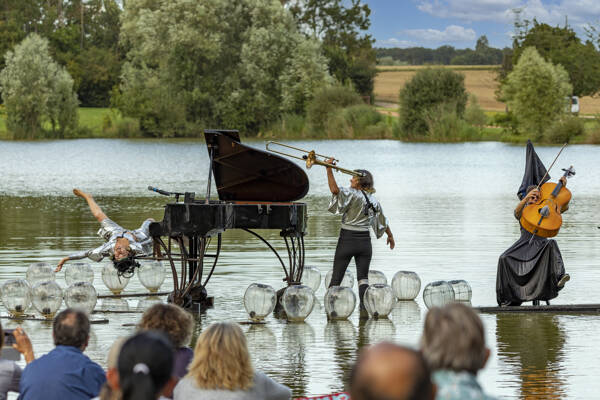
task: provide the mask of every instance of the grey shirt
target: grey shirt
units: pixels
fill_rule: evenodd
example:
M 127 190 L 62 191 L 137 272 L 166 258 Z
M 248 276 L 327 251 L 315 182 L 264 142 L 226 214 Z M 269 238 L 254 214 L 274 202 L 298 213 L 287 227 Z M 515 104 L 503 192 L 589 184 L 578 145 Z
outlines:
M 198 388 L 193 378 L 188 376 L 179 381 L 174 390 L 174 400 L 192 400 L 196 399 L 209 400 L 287 400 L 291 399 L 291 390 L 285 386 L 276 382 L 261 372 L 255 370 L 253 387 L 246 391 L 238 390 L 233 391 L 229 390 L 211 390 Z
M 388 226 L 388 222 L 378 201 L 369 193 L 351 188 L 345 188 L 341 187 L 338 194 L 333 194 L 329 204 L 328 210 L 332 213 L 337 214 L 342 214 L 342 228 L 347 230 L 368 231 L 370 226 L 378 239 L 382 236 Z M 369 207 L 368 202 L 373 206 Z
M 4 400 L 7 399 L 7 391 L 19 392 L 19 384 L 22 372 L 22 369 L 13 361 L 2 359 L 0 359 L 0 400 Z

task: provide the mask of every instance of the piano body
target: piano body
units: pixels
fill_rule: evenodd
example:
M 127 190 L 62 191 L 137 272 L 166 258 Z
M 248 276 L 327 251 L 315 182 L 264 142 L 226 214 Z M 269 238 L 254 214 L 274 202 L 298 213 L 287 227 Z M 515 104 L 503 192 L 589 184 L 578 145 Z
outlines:
M 169 297 L 170 301 L 190 309 L 197 309 L 211 304 L 205 288 L 217 265 L 222 243 L 222 233 L 228 229 L 242 229 L 255 236 L 272 250 L 281 263 L 285 276 L 283 280 L 289 285 L 300 283 L 304 265 L 304 238 L 307 222 L 307 205 L 296 201 L 306 196 L 309 186 L 308 178 L 304 170 L 291 161 L 271 153 L 242 145 L 237 131 L 219 130 L 204 130 L 210 162 L 208 185 L 205 198 L 197 199 L 194 193 L 176 194 L 175 202 L 166 204 L 163 221 L 150 224 L 150 233 L 154 240 L 154 250 L 153 259 L 167 261 L 170 265 L 174 283 L 174 290 Z M 252 229 L 278 229 L 285 243 L 288 255 L 286 263 L 271 244 Z M 214 175 L 219 200 L 210 200 L 211 180 Z M 210 265 L 209 273 L 204 276 L 205 265 Z M 180 195 L 184 195 L 184 202 L 179 201 Z M 216 237 L 216 244 L 212 239 Z

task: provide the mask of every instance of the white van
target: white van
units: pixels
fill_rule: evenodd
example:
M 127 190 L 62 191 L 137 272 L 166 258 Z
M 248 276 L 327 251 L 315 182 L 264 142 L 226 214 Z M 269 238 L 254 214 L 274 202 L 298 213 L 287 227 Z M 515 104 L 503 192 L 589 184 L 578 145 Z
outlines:
M 565 112 L 569 112 L 577 116 L 580 110 L 579 100 L 578 96 L 569 96 L 565 98 Z

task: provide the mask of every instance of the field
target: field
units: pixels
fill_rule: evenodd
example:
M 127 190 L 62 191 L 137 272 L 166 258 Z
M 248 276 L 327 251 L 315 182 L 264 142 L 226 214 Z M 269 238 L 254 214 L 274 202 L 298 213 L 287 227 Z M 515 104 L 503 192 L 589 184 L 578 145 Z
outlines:
M 496 66 L 444 66 L 444 68 L 450 68 L 465 75 L 465 83 L 467 91 L 476 96 L 480 105 L 484 110 L 493 111 L 504 111 L 506 106 L 495 99 L 495 91 L 498 84 L 496 80 Z M 404 85 L 419 69 L 426 68 L 426 66 L 398 66 L 390 67 L 383 66 L 378 68 L 378 74 L 375 80 L 375 97 L 377 102 L 398 103 L 398 92 Z M 584 97 L 580 99 L 580 114 L 591 115 L 600 114 L 600 98 Z

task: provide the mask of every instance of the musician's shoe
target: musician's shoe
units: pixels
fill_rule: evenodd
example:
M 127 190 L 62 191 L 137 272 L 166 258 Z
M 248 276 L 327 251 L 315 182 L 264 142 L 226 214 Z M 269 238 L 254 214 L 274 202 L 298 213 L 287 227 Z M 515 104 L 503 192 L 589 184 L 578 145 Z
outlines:
M 570 279 L 570 275 L 568 274 L 564 274 L 559 280 L 557 284 L 557 287 L 559 290 L 563 288 L 566 282 L 568 282 Z

